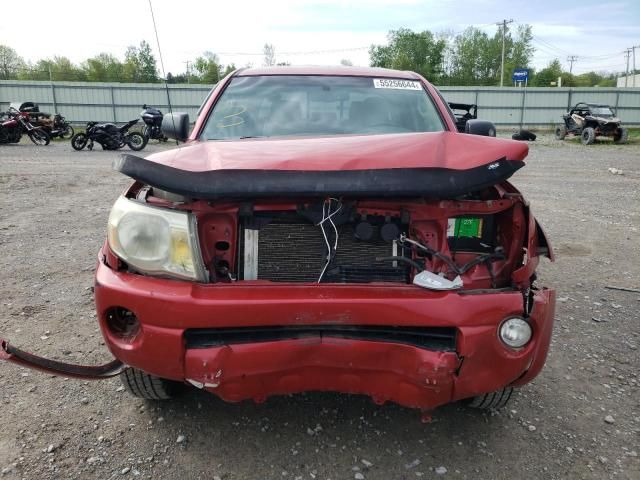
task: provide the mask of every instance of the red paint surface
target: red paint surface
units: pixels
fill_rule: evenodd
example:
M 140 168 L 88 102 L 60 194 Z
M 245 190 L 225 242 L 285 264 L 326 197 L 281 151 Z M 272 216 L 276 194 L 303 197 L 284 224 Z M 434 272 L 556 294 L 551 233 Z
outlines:
M 481 166 L 503 158 L 510 160 L 523 160 L 529 151 L 525 142 L 447 132 L 428 132 L 378 135 L 348 135 L 324 137 L 247 139 L 235 141 L 196 141 L 186 146 L 150 155 L 145 159 L 189 171 L 233 170 L 238 169 L 324 171 L 401 168 L 415 168 L 428 167 L 460 170 Z
M 528 374 L 528 370 L 544 363 L 553 321 L 554 293 L 548 290 L 538 293 L 531 318 L 535 338 L 523 349 L 516 351 L 506 348 L 498 339 L 497 328 L 507 316 L 523 314 L 522 292 L 470 294 L 430 291 L 410 285 L 305 285 L 256 283 L 204 285 L 154 278 L 114 271 L 100 263 L 96 273 L 96 302 L 101 326 L 107 345 L 114 355 L 125 363 L 162 377 L 218 385 L 206 388 L 229 402 L 247 399 L 261 400 L 272 395 L 314 390 L 366 394 L 378 401 L 393 401 L 410 407 L 429 408 L 497 389 L 515 382 L 526 374 L 528 382 L 538 371 Z M 435 352 L 398 344 L 338 339 L 293 340 L 192 350 L 185 350 L 183 332 L 188 328 L 270 325 L 314 325 L 327 324 L 422 326 L 453 326 L 459 330 L 457 352 Z M 142 324 L 142 331 L 133 342 L 123 342 L 111 334 L 105 324 L 105 310 L 117 304 L 135 312 Z

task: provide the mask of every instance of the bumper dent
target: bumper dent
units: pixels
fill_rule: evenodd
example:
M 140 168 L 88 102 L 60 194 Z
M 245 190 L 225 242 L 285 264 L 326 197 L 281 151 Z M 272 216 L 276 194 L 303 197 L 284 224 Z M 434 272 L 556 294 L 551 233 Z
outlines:
M 6 340 L 0 340 L 0 360 L 7 361 L 22 366 L 58 376 L 91 380 L 99 380 L 116 376 L 122 372 L 126 367 L 120 360 L 115 359 L 107 364 L 96 366 L 89 366 L 66 363 L 44 358 L 21 350 L 12 346 Z

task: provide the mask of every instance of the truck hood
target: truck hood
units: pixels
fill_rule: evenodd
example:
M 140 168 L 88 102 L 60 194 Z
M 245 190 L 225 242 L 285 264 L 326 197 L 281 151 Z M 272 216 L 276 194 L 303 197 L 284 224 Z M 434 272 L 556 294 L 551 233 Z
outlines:
M 477 191 L 505 180 L 521 167 L 529 146 L 520 142 L 448 132 L 429 133 L 301 138 L 275 138 L 196 142 L 183 147 L 152 155 L 144 159 L 126 153 L 114 162 L 114 169 L 138 181 L 171 193 L 199 199 L 287 197 L 339 195 L 357 197 L 380 196 L 385 197 L 412 196 L 451 198 Z
M 398 168 L 442 168 L 460 170 L 473 168 L 504 158 L 508 160 L 524 160 L 529 150 L 525 143 L 495 138 L 461 134 L 453 132 L 426 133 L 317 137 L 309 138 L 271 138 L 224 141 L 197 141 L 179 148 L 151 155 L 146 160 L 183 170 L 197 172 L 220 170 L 274 170 L 333 171 Z

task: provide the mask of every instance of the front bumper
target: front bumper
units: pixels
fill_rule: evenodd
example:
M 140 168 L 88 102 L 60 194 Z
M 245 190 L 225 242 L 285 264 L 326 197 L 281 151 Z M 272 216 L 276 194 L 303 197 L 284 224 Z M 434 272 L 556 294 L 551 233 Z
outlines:
M 115 357 L 126 364 L 164 378 L 187 382 L 210 391 L 228 401 L 251 399 L 262 402 L 267 396 L 305 391 L 334 391 L 369 395 L 378 403 L 392 401 L 407 406 L 425 409 L 499 389 L 508 385 L 521 385 L 533 379 L 541 370 L 549 348 L 555 305 L 555 292 L 547 289 L 536 291 L 530 316 L 534 336 L 527 346 L 517 351 L 505 347 L 497 336 L 498 327 L 505 318 L 523 314 L 523 297 L 521 291 L 465 293 L 433 292 L 411 285 L 301 285 L 246 282 L 229 285 L 203 285 L 114 271 L 101 262 L 97 267 L 95 294 L 99 321 L 107 345 Z M 295 326 L 305 325 L 384 325 L 402 327 L 452 327 L 456 329 L 455 351 L 438 351 L 392 342 L 320 337 L 284 339 L 201 348 L 186 348 L 185 331 L 189 329 Z M 135 313 L 142 327 L 135 337 L 124 340 L 109 329 L 107 314 L 114 307 L 123 307 Z

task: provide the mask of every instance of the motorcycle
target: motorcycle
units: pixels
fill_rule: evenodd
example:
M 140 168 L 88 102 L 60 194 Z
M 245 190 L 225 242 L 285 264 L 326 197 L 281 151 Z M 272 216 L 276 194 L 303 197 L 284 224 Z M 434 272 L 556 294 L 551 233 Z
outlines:
M 165 142 L 169 139 L 161 133 L 161 127 L 163 116 L 162 112 L 158 109 L 143 104 L 143 110 L 140 114 L 145 124 L 143 131 L 143 134 L 147 140 L 152 139 L 156 139 L 161 142 Z
M 59 114 L 55 114 L 53 118 L 53 122 L 49 125 L 44 127 L 48 132 L 51 138 L 59 137 L 63 139 L 68 139 L 72 138 L 75 133 L 74 129 L 66 120 L 63 116 Z
M 37 127 L 31 124 L 29 113 L 20 111 L 13 107 L 9 107 L 9 111 L 4 113 L 7 118 L 0 123 L 0 143 L 19 143 L 23 133 L 27 135 L 34 144 L 43 146 L 50 144 L 50 136 L 46 130 L 41 127 Z
M 29 114 L 29 120 L 31 124 L 37 127 L 41 127 L 53 138 L 59 137 L 65 139 L 70 139 L 74 134 L 74 129 L 66 120 L 63 116 L 58 113 L 52 115 L 51 113 L 41 112 L 38 104 L 30 101 L 20 103 L 17 102 L 13 105 L 21 112 L 25 112 Z
M 139 119 L 135 119 L 119 127 L 112 123 L 108 123 L 88 122 L 84 133 L 76 133 L 71 139 L 72 148 L 79 151 L 88 146 L 88 150 L 92 150 L 95 142 L 99 143 L 104 150 L 116 150 L 128 145 L 131 150 L 138 151 L 142 150 L 147 144 L 147 139 L 139 132 L 129 132 L 129 129 L 139 121 Z

